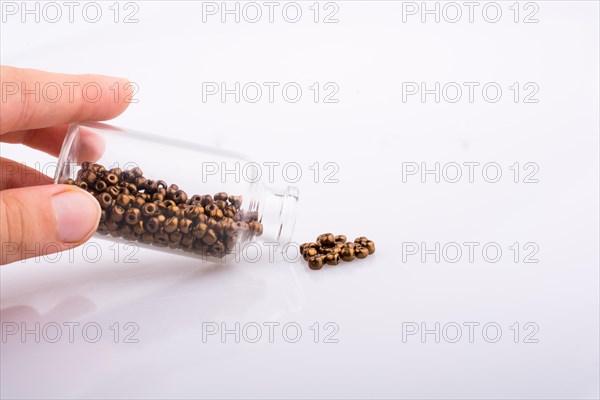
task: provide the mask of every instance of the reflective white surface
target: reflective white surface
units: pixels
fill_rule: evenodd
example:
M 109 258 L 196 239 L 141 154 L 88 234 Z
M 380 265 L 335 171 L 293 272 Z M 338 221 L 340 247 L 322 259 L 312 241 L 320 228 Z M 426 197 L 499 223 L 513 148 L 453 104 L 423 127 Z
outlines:
M 265 253 L 258 262 L 245 261 L 225 266 L 199 265 L 195 260 L 144 250 L 137 251 L 97 240 L 81 250 L 1 267 L 1 398 L 211 398 L 254 397 L 289 398 L 597 398 L 599 394 L 598 155 L 599 6 L 597 2 L 536 1 L 538 24 L 513 23 L 512 2 L 500 2 L 503 18 L 490 24 L 475 13 L 475 23 L 420 23 L 418 14 L 402 22 L 403 2 L 338 2 L 337 24 L 312 23 L 311 3 L 302 3 L 303 19 L 299 22 L 220 23 L 218 16 L 202 23 L 202 2 L 136 2 L 138 24 L 113 23 L 108 3 L 102 7 L 107 16 L 95 25 L 82 20 L 22 24 L 12 17 L 1 25 L 1 63 L 68 73 L 99 73 L 127 77 L 139 86 L 138 101 L 111 124 L 215 145 L 249 154 L 259 162 L 299 163 L 303 174 L 298 183 L 301 200 L 294 241 L 303 243 L 326 231 L 373 238 L 378 252 L 367 259 L 311 272 L 303 261 L 270 260 Z M 202 83 L 297 82 L 303 89 L 303 99 L 293 104 L 278 97 L 272 102 L 202 100 Z M 453 103 L 414 96 L 403 102 L 402 82 L 460 82 L 497 83 L 504 91 L 497 104 L 481 98 Z M 473 182 L 421 181 L 418 175 L 402 178 L 403 163 L 499 163 L 503 179 L 490 184 L 477 173 Z M 2 156 L 42 166 L 53 159 L 30 150 L 2 144 Z M 433 249 L 437 241 L 450 252 L 456 242 L 464 252 L 459 262 L 450 262 L 455 253 L 435 255 L 407 255 L 413 243 Z M 339 103 L 313 102 L 311 84 L 337 83 Z M 513 102 L 512 84 L 536 83 L 538 103 Z M 499 262 L 487 262 L 480 251 L 487 242 L 503 250 Z M 536 164 L 538 183 L 524 183 L 527 162 Z M 471 263 L 464 242 L 479 242 Z M 440 334 L 408 335 L 412 328 L 436 330 Z M 277 185 L 286 183 L 280 167 L 275 170 Z M 514 183 L 514 162 L 520 165 L 519 183 Z M 522 262 L 534 250 L 537 263 Z M 315 183 L 314 163 L 319 162 L 320 175 Z M 332 170 L 337 183 L 324 182 Z M 52 343 L 58 325 L 63 336 Z M 515 263 L 515 241 L 520 250 Z

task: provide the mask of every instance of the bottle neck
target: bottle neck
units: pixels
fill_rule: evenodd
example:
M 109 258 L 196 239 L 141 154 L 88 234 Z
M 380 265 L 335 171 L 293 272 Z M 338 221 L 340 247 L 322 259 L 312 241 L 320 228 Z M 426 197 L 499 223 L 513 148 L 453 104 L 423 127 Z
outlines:
M 290 186 L 284 189 L 279 189 L 256 185 L 251 192 L 251 200 L 249 204 L 249 210 L 258 212 L 260 222 L 263 226 L 263 234 L 258 238 L 264 242 L 276 242 L 278 247 L 282 247 L 291 242 L 296 219 L 299 196 L 299 192 L 296 187 Z

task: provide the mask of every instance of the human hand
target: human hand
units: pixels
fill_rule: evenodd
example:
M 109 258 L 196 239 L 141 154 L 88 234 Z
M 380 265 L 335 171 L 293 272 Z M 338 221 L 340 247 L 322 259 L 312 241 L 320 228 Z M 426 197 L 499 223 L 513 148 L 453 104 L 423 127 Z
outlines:
M 131 93 L 125 79 L 94 75 L 68 75 L 51 73 L 37 70 L 0 66 L 0 146 L 7 146 L 1 142 L 20 144 L 57 156 L 60 150 L 69 123 L 88 120 L 97 121 L 114 118 L 126 110 Z M 69 249 L 87 241 L 96 230 L 100 216 L 100 206 L 91 194 L 72 185 L 54 185 L 51 178 L 23 164 L 0 157 L 0 265 L 24 259 L 48 254 Z M 92 93 L 95 88 L 97 93 L 90 95 L 84 92 L 84 87 Z M 114 92 L 115 84 L 122 89 Z

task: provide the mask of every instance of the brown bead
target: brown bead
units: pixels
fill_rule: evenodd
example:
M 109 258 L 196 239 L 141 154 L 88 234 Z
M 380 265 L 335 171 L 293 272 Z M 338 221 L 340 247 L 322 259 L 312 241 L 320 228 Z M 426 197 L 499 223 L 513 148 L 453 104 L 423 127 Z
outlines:
M 163 205 L 165 209 L 169 209 L 173 207 L 177 206 L 177 205 L 174 201 L 169 199 L 170 200 L 165 200 L 163 203 Z
M 219 256 L 223 255 L 225 252 L 225 246 L 224 244 L 220 242 L 217 242 L 211 246 L 210 251 L 210 252 Z
M 173 195 L 173 200 L 177 203 L 184 203 L 186 202 L 188 197 L 186 192 L 182 190 L 177 190 Z
M 127 225 L 123 225 L 118 229 L 118 233 L 126 239 L 129 240 L 131 240 L 131 235 L 133 232 L 132 228 L 131 227 Z
M 145 231 L 144 225 L 142 221 L 140 219 L 134 226 L 133 224 L 133 229 L 135 233 L 139 234 L 143 234 Z
M 100 222 L 99 224 L 96 232 L 102 235 L 104 235 L 108 234 L 108 228 L 107 228 L 105 223 L 104 222 Z
M 361 259 L 362 259 L 366 258 L 369 254 L 368 249 L 365 247 L 360 246 L 356 246 L 354 249 L 355 254 L 356 258 Z
M 209 203 L 205 208 L 205 214 L 210 217 L 212 218 L 216 217 L 218 208 L 214 203 Z
M 211 195 L 205 195 L 203 196 L 202 197 L 200 203 L 203 207 L 205 207 L 210 204 L 213 203 L 213 199 Z
M 174 243 L 180 244 L 183 237 L 183 235 L 181 232 L 177 231 L 170 233 L 169 236 L 169 242 Z
M 210 219 L 206 223 L 209 229 L 218 230 L 220 227 L 219 221 L 213 218 L 208 218 Z
M 104 178 L 108 185 L 116 185 L 119 181 L 119 180 L 118 176 L 112 173 L 107 173 Z
M 223 236 L 226 229 L 229 227 L 230 223 L 226 220 L 222 220 L 224 219 L 217 221 L 217 225 L 215 229 L 214 230 L 220 235 L 218 236 Z
M 188 201 L 190 204 L 194 205 L 201 202 L 202 198 L 202 196 L 195 194 L 197 195 L 193 195 Z
M 178 226 L 180 231 L 185 234 L 189 233 L 192 225 L 192 220 L 185 218 L 187 219 L 181 219 L 179 222 L 179 226 Z
M 238 221 L 235 221 L 231 223 L 225 228 L 225 233 L 230 236 L 234 235 L 235 234 L 239 231 L 242 230 L 242 223 Z
M 133 199 L 133 196 L 129 195 L 121 194 L 117 196 L 116 200 L 116 204 L 120 206 L 125 208 L 129 206 L 129 205 Z
M 227 202 L 224 200 L 217 200 L 216 199 L 215 204 L 219 209 L 224 210 L 227 206 Z
M 230 203 L 234 205 L 238 208 L 241 206 L 242 202 L 242 196 L 229 196 L 228 200 L 229 200 Z
M 304 259 L 307 260 L 311 257 L 315 256 L 319 253 L 318 252 L 316 248 L 306 248 L 303 252 L 302 254 Z
M 340 243 L 345 244 L 347 240 L 347 236 L 345 235 L 338 235 L 336 236 L 335 237 L 335 241 L 336 243 Z
M 141 213 L 139 209 L 133 208 L 131 208 L 125 212 L 125 222 L 130 225 L 137 225 L 139 222 Z
M 324 257 L 320 255 L 310 257 L 307 261 L 308 261 L 308 265 L 311 270 L 321 270 L 324 264 Z
M 320 236 L 317 239 L 317 243 L 321 245 L 321 246 L 325 245 L 325 246 L 329 245 L 333 245 L 335 242 L 335 240 L 333 234 L 329 233 L 325 233 L 327 234 L 318 235 Z
M 258 236 L 262 235 L 263 231 L 263 226 L 260 222 L 256 221 L 253 221 L 249 223 L 249 229 L 257 236 Z
M 332 254 L 327 254 L 325 257 L 325 261 L 327 264 L 328 265 L 338 265 L 340 262 L 340 257 L 338 253 L 330 253 Z
M 136 186 L 136 185 L 132 183 L 128 183 L 123 187 L 125 187 L 129 190 L 131 194 L 135 194 L 139 193 L 139 191 Z M 145 194 L 144 193 L 144 197 L 149 197 L 149 195 Z
M 217 235 L 216 234 L 213 230 L 209 229 L 210 230 L 207 230 L 205 235 L 203 236 L 202 241 L 207 245 L 211 245 L 215 243 L 218 239 Z
M 167 233 L 163 232 L 158 232 L 154 234 L 154 244 L 158 245 L 159 246 L 164 247 L 168 246 L 169 241 L 169 237 Z
M 111 209 L 110 216 L 111 220 L 116 222 L 120 222 L 123 220 L 125 212 L 124 208 L 120 206 L 116 205 Z
M 112 197 L 107 193 L 102 193 L 98 195 L 97 194 L 96 198 L 100 204 L 100 205 L 102 209 L 106 209 L 112 205 L 113 201 Z
M 150 244 L 154 242 L 154 234 L 150 232 L 144 232 L 141 236 L 140 238 L 141 242 L 146 244 Z
M 90 169 L 92 167 L 92 163 L 89 161 L 83 161 L 81 164 L 81 169 L 84 170 Z
M 224 216 L 223 211 L 221 209 L 217 208 L 215 212 L 215 214 L 214 218 L 218 219 L 222 219 Z
M 227 207 L 223 212 L 224 216 L 232 218 L 235 217 L 236 213 L 231 207 L 232 206 Z
M 131 170 L 131 171 L 136 178 L 139 177 L 141 177 L 143 174 L 142 170 L 138 167 L 136 167 Z
M 144 189 L 145 192 L 148 193 L 154 193 L 158 190 L 158 186 L 157 181 L 148 179 L 146 182 Z
M 86 190 L 88 189 L 88 184 L 86 182 L 82 181 L 83 182 L 79 182 L 78 185 L 81 189 Z
M 204 237 L 208 230 L 208 226 L 204 223 L 199 223 L 192 229 L 192 233 L 195 238 L 200 239 Z
M 94 183 L 94 188 L 97 192 L 101 192 L 105 190 L 107 187 L 107 186 L 106 182 L 102 181 L 96 181 L 95 185 Z
M 341 249 L 341 248 L 337 246 L 334 246 L 330 247 L 322 247 L 320 248 L 320 252 L 323 254 L 336 254 L 340 253 Z
M 132 171 L 130 170 L 126 170 L 121 173 L 120 177 L 123 181 L 128 182 L 134 182 L 136 177 Z
M 89 184 L 93 184 L 97 181 L 97 177 L 96 173 L 91 170 L 86 170 L 82 172 L 80 178 L 79 176 L 79 180 L 84 181 Z
M 183 251 L 186 252 L 192 252 L 193 250 L 193 243 L 188 245 L 189 244 L 184 244 L 182 243 L 179 248 Z
M 156 192 L 152 194 L 151 200 L 154 201 L 161 201 L 161 202 L 165 200 L 165 195 L 161 194 L 163 193 Z
M 147 179 L 142 176 L 138 176 L 137 178 L 136 176 L 134 183 L 138 190 L 144 190 L 146 186 Z
M 132 240 L 136 240 L 136 241 L 140 239 L 141 235 L 140 233 L 137 233 L 134 229 L 131 234 L 131 238 Z
M 373 254 L 375 251 L 375 244 L 373 241 L 369 240 L 367 240 L 365 246 L 368 249 L 369 255 Z
M 305 243 L 300 245 L 300 253 L 303 253 L 305 249 L 309 248 L 313 248 L 317 249 L 319 247 L 317 243 L 311 242 L 307 243 Z
M 192 246 L 195 240 L 195 237 L 191 234 L 184 234 L 181 242 L 182 246 Z
M 104 191 L 107 193 L 110 195 L 112 196 L 110 197 L 117 198 L 119 195 L 119 188 L 115 186 L 110 186 Z
M 214 200 L 217 201 L 219 200 L 224 201 L 228 199 L 228 194 L 224 192 L 220 192 L 214 195 Z
M 142 197 L 138 196 L 136 196 L 133 201 L 131 206 L 136 208 L 140 208 L 140 210 L 145 203 L 146 203 L 144 199 Z
M 109 170 L 109 173 L 116 175 L 118 178 L 121 175 L 122 171 L 122 169 L 117 167 Z
M 101 223 L 106 221 L 106 210 L 102 209 L 104 210 L 101 210 L 101 214 L 99 222 Z
M 348 246 L 344 246 L 341 250 L 340 252 L 340 256 L 343 261 L 349 262 L 353 260 L 354 260 L 355 256 L 354 255 L 354 251 L 353 247 Z
M 199 223 L 206 223 L 208 220 L 208 216 L 207 218 L 206 214 L 201 214 L 196 218 L 196 222 Z
M 180 208 L 176 205 L 170 205 L 166 207 L 166 214 L 169 216 L 174 216 L 178 214 L 180 210 Z
M 160 223 L 158 218 L 156 216 L 144 221 L 144 226 L 145 230 L 151 233 L 153 233 L 157 232 L 160 226 Z
M 145 218 L 150 217 L 155 215 L 157 211 L 157 207 L 156 204 L 152 203 L 146 203 L 142 206 L 141 210 L 142 216 Z
M 93 164 L 92 168 L 95 172 L 100 173 L 104 173 L 106 171 L 105 167 L 99 164 Z
M 159 190 L 166 190 L 168 186 L 166 182 L 163 180 L 157 180 L 157 185 Z
M 166 233 L 171 233 L 177 230 L 178 226 L 178 221 L 177 217 L 170 217 L 165 221 L 164 226 L 163 228 Z
M 202 206 L 196 205 L 187 205 L 184 209 L 184 214 L 186 218 L 190 218 L 191 219 L 195 218 L 199 215 L 204 213 L 204 209 Z
M 357 243 L 362 245 L 368 241 L 368 238 L 361 236 L 362 237 L 357 237 L 354 241 L 354 243 Z
M 119 229 L 119 223 L 113 220 L 110 219 L 105 222 L 106 226 L 109 231 L 115 231 Z

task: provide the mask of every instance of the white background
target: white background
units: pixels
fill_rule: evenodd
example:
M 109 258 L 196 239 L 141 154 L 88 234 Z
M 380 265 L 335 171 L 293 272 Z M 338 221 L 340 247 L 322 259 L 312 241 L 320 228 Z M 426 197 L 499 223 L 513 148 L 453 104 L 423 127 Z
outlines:
M 519 23 L 514 22 L 513 2 L 498 2 L 503 14 L 497 24 L 483 19 L 481 2 L 470 24 L 464 3 L 458 23 L 407 15 L 404 23 L 402 1 L 336 1 L 338 23 L 313 23 L 312 2 L 301 3 L 302 17 L 298 23 L 285 22 L 278 7 L 273 22 L 220 21 L 218 14 L 202 21 L 202 2 L 135 2 L 137 23 L 121 22 L 134 9 L 121 4 L 118 24 L 109 3 L 100 3 L 103 13 L 99 23 L 85 22 L 79 7 L 71 24 L 66 13 L 58 23 L 6 15 L 1 28 L 1 63 L 68 73 L 97 73 L 127 77 L 139 86 L 136 102 L 113 124 L 241 151 L 258 161 L 299 162 L 301 203 L 293 241 L 305 242 L 326 231 L 373 238 L 378 251 L 368 259 L 311 272 L 304 262 L 242 262 L 224 266 L 200 265 L 194 260 L 141 249 L 128 264 L 126 249 L 100 241 L 102 253 L 97 263 L 86 262 L 81 252 L 11 264 L 0 269 L 3 333 L 10 322 L 27 328 L 63 326 L 63 336 L 57 344 L 31 335 L 10 335 L 1 345 L 1 398 L 321 397 L 355 398 L 599 398 L 598 150 L 599 126 L 599 4 L 594 1 L 536 1 L 533 6 L 520 3 Z M 297 82 L 304 90 L 300 102 L 289 103 L 277 91 L 274 102 L 222 101 L 216 96 L 202 102 L 202 82 Z M 457 184 L 412 175 L 403 182 L 401 166 L 410 163 L 498 163 L 503 171 L 499 183 L 487 183 L 478 168 L 472 184 L 465 175 Z M 473 103 L 468 101 L 466 90 L 458 103 L 412 96 L 403 102 L 403 83 L 479 82 Z M 465 252 L 458 262 L 403 254 L 403 243 L 479 243 L 472 263 Z M 261 340 L 251 344 L 252 329 L 236 343 L 234 334 L 205 336 L 207 323 L 263 327 Z M 33 165 L 53 160 L 32 150 L 3 144 L 2 155 Z M 314 102 L 309 88 L 314 82 L 338 84 L 337 103 Z M 337 163 L 337 183 L 315 182 L 311 164 Z M 513 82 L 537 84 L 536 103 L 514 102 Z M 536 183 L 513 182 L 513 163 L 537 165 Z M 504 91 L 496 104 L 482 98 L 481 86 L 495 81 Z M 439 322 L 439 344 L 433 334 L 402 337 L 410 323 L 433 330 Z M 480 248 L 491 241 L 504 251 L 497 263 L 485 261 Z M 80 328 L 90 322 L 103 328 L 99 342 L 87 343 Z M 537 245 L 536 263 L 525 263 L 524 243 Z M 134 343 L 124 343 L 127 321 L 138 327 Z M 293 327 L 285 337 L 281 329 L 288 322 L 303 329 L 297 344 Z M 496 343 L 494 329 L 481 333 L 487 322 L 503 330 Z M 453 344 L 452 322 L 462 327 L 462 336 Z M 71 344 L 65 323 L 79 323 Z M 266 323 L 279 323 L 271 344 Z M 466 322 L 478 323 L 471 343 Z M 522 23 L 534 7 L 537 23 Z M 510 247 L 517 241 L 521 247 L 517 262 Z M 325 343 L 334 326 L 339 328 L 332 337 L 338 343 Z M 119 322 L 118 344 L 110 327 Z M 288 184 L 279 169 L 278 184 Z M 319 336 L 315 344 L 315 323 L 319 323 Z M 515 322 L 520 333 L 515 344 Z

